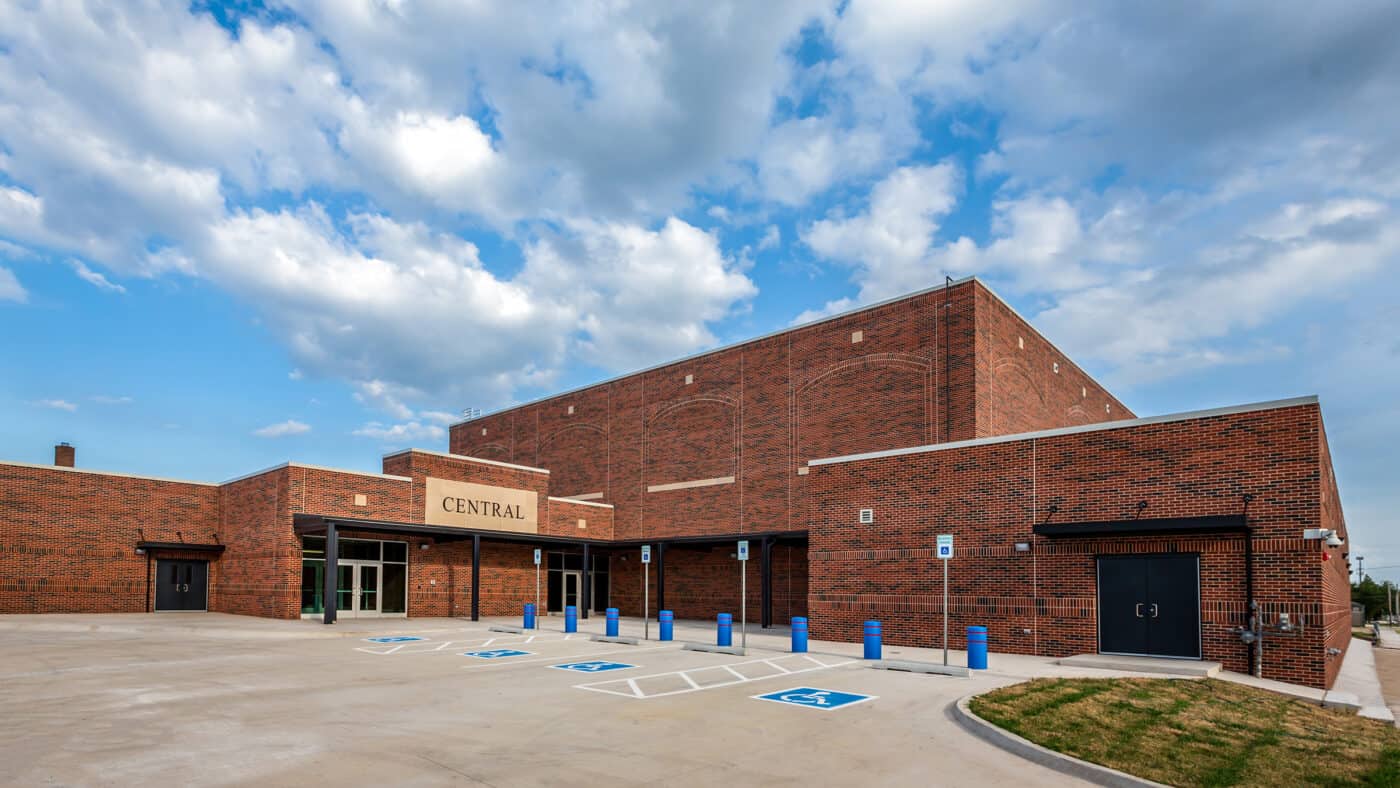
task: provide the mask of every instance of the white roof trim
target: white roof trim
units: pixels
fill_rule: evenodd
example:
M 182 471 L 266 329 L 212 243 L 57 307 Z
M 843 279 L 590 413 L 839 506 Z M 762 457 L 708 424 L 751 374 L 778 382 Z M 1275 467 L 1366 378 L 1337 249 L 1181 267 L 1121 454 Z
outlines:
M 384 459 L 410 453 L 415 453 L 479 463 L 494 466 L 545 474 L 549 474 L 550 470 L 528 466 L 461 455 L 414 448 L 410 448 L 383 455 Z
M 574 503 L 582 505 L 606 508 L 613 509 L 615 505 L 598 502 L 588 501 L 566 497 L 548 496 L 548 500 Z
M 165 477 L 147 476 L 127 473 L 107 471 L 53 465 L 0 460 L 0 466 L 6 466 L 33 469 L 87 474 L 135 479 L 159 482 L 174 483 L 202 486 L 219 487 L 220 483 L 175 479 Z
M 639 375 L 655 371 L 779 336 L 829 322 L 841 320 L 862 312 L 879 308 L 974 281 L 979 281 L 977 277 L 970 275 L 923 289 L 876 302 L 861 305 L 842 312 L 710 349 L 589 384 L 506 407 L 474 418 L 462 420 L 449 425 L 449 429 L 504 413 L 579 393 Z
M 809 460 L 808 466 L 818 466 L 988 445 L 1151 425 L 1278 409 L 1318 403 L 1316 394 L 1302 397 L 1150 417 L 1139 418 L 1033 432 L 960 441 Z
M 372 472 L 335 468 L 289 461 L 231 479 L 221 483 L 225 485 L 234 483 L 262 475 L 285 468 L 299 468 L 385 479 L 400 481 L 412 481 L 411 477 L 398 476 Z

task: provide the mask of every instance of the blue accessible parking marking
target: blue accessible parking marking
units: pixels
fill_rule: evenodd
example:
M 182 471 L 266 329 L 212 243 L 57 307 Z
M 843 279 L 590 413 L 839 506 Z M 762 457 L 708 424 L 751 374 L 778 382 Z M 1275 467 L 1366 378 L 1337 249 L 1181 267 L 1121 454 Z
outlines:
M 615 670 L 635 668 L 635 665 L 606 661 L 588 661 L 583 662 L 559 664 L 550 666 L 553 668 L 588 673 L 596 673 Z
M 761 695 L 750 696 L 756 699 L 788 704 L 808 708 L 831 710 L 875 699 L 877 696 L 850 693 L 807 687 L 800 687 Z
M 496 659 L 529 655 L 533 652 L 510 649 L 496 649 L 492 650 L 465 652 L 462 655 L 483 659 Z
M 380 637 L 375 637 L 365 638 L 366 641 L 376 643 L 396 643 L 418 641 L 424 640 L 424 638 L 416 636 L 384 636 Z

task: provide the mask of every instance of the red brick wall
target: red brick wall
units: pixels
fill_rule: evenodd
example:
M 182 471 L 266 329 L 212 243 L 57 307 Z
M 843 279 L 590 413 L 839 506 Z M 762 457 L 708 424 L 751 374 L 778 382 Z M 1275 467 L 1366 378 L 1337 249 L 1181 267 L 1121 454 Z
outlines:
M 953 438 L 974 436 L 974 283 L 955 286 L 950 295 L 951 365 L 944 365 L 943 292 L 929 293 L 669 365 L 455 426 L 451 432 L 451 452 L 550 468 L 552 493 L 563 496 L 601 492 L 616 507 L 614 530 L 619 539 L 803 529 L 805 478 L 797 471 L 811 457 L 944 441 L 949 425 L 943 410 L 946 369 L 952 371 Z M 648 491 L 651 486 L 734 476 L 735 482 L 687 489 Z M 851 342 L 855 331 L 863 333 L 860 343 Z
M 1255 593 L 1269 624 L 1283 611 L 1306 622 L 1301 634 L 1271 637 L 1266 650 L 1265 676 L 1322 687 L 1332 677 L 1326 665 L 1323 597 L 1317 543 L 1301 540 L 1302 530 L 1322 521 L 1317 482 L 1322 461 L 1319 411 L 1316 405 L 1299 406 L 1037 439 L 1019 440 L 816 467 L 810 476 L 813 492 L 810 537 L 812 630 L 814 637 L 852 640 L 866 617 L 880 619 L 889 642 L 941 647 L 941 570 L 931 552 L 936 533 L 955 533 L 957 557 L 951 565 L 950 645 L 960 647 L 967 624 L 987 625 L 992 650 L 1057 656 L 1096 650 L 1095 554 L 1177 552 L 1201 553 L 1204 656 L 1243 671 L 1246 651 L 1229 629 L 1245 621 L 1242 538 L 1189 537 L 1056 541 L 1032 536 L 1032 524 L 1044 521 L 1053 503 L 1057 522 L 1130 519 L 1138 501 L 1147 501 L 1146 518 L 1240 513 L 1243 492 L 1255 493 L 1249 518 L 1255 533 Z M 856 511 L 874 508 L 875 524 L 859 526 Z M 1016 541 L 1032 542 L 1031 554 L 1014 553 Z
M 548 498 L 548 519 L 541 519 L 540 534 L 570 538 L 582 538 L 602 540 L 613 539 L 613 508 L 610 506 L 562 500 L 558 498 Z M 579 520 L 584 521 L 584 527 L 580 528 Z
M 1133 418 L 1134 414 L 1062 353 L 991 292 L 980 286 L 976 290 L 977 364 L 977 437 L 988 437 Z
M 143 540 L 213 544 L 218 527 L 218 488 L 213 485 L 145 479 L 83 471 L 0 463 L 0 613 L 97 612 L 144 612 L 147 608 L 147 557 L 135 554 L 136 543 Z M 211 587 L 217 570 L 211 567 Z
M 219 489 L 220 508 L 219 531 L 222 540 L 228 547 L 221 560 L 213 611 L 279 618 L 294 618 L 299 615 L 300 551 L 293 534 L 290 502 L 291 468 L 284 466 L 223 485 Z
M 1350 574 L 1344 555 L 1351 549 L 1348 544 L 1330 548 L 1323 544 L 1318 544 L 1319 570 L 1322 577 L 1322 598 L 1325 631 L 1324 640 L 1329 650 L 1334 649 L 1339 653 L 1329 654 L 1326 666 L 1328 687 L 1335 680 L 1345 653 L 1352 641 L 1350 612 L 1351 598 Z M 1319 416 L 1318 429 L 1321 473 L 1319 479 L 1319 491 L 1320 527 L 1337 531 L 1345 541 L 1348 536 L 1324 427 Z

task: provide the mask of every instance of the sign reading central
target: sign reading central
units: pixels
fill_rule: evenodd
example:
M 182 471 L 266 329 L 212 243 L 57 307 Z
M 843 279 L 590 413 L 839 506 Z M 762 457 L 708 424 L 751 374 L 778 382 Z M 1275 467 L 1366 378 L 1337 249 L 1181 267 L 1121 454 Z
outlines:
M 428 477 L 426 481 L 425 510 L 425 523 L 432 525 L 529 533 L 538 533 L 537 509 L 538 494 L 532 491 L 454 481 Z

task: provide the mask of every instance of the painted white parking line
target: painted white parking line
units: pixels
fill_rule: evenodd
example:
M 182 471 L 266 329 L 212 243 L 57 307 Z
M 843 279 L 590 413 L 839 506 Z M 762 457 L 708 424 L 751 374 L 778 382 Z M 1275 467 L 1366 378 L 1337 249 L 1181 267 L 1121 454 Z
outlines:
M 581 661 L 587 658 L 616 654 L 633 654 L 650 651 L 666 649 L 675 649 L 675 646 L 666 645 L 642 648 L 634 647 L 589 652 L 578 654 L 557 655 L 531 659 L 520 659 L 512 660 L 507 663 L 492 663 L 465 665 L 463 669 L 481 669 L 506 667 L 516 665 L 544 662 L 559 662 L 563 660 Z
M 450 649 L 465 649 L 469 648 L 482 649 L 493 646 L 518 645 L 540 642 L 561 642 L 576 639 L 575 633 L 556 636 L 536 635 L 516 637 L 493 637 L 481 639 L 463 639 L 440 641 L 420 641 L 381 646 L 359 646 L 354 650 L 379 656 L 435 653 Z
M 645 699 L 670 696 L 720 688 L 780 677 L 836 668 L 856 663 L 854 659 L 828 663 L 808 655 L 792 655 L 787 657 L 754 660 L 730 664 L 713 665 L 622 679 L 617 679 L 574 685 L 575 688 L 632 698 Z M 776 669 L 778 673 L 749 678 L 734 668 L 762 663 Z M 697 680 L 704 677 L 695 674 L 716 674 L 724 671 L 734 675 L 734 679 L 707 683 Z M 690 686 L 680 689 L 665 689 L 674 685 L 677 678 Z M 654 691 L 648 690 L 647 685 L 656 686 Z

